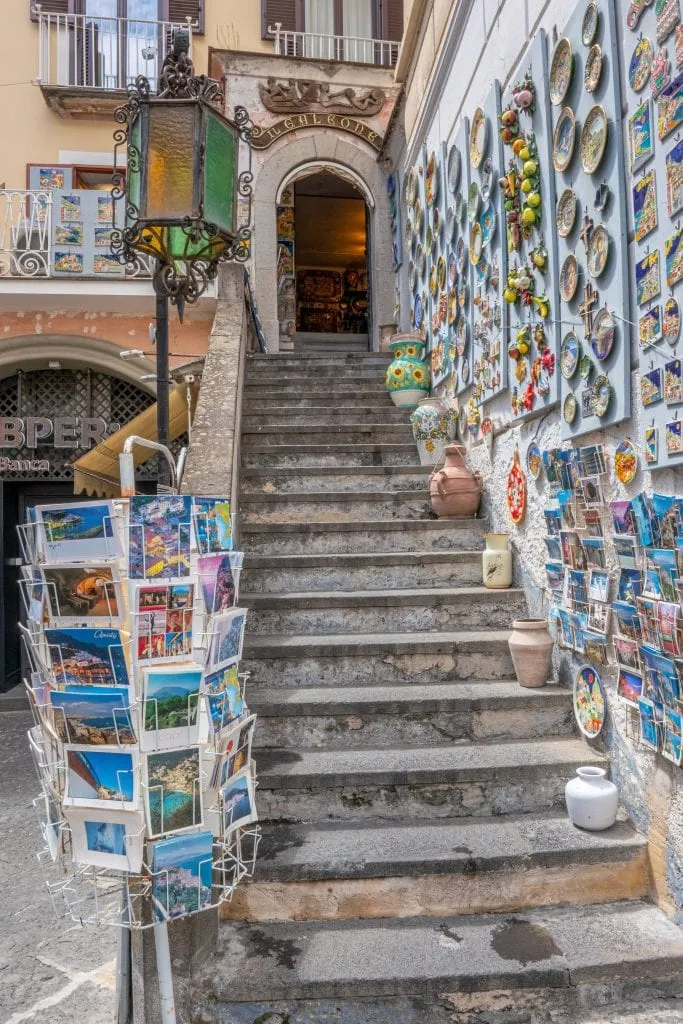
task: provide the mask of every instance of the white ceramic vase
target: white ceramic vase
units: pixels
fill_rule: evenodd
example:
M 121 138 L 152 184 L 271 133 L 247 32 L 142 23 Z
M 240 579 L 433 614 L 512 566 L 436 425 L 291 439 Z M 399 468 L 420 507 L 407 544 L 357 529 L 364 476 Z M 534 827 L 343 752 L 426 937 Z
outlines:
M 586 830 L 599 831 L 612 827 L 616 820 L 619 800 L 617 786 L 606 778 L 606 769 L 598 767 L 589 766 L 577 768 L 577 777 L 568 782 L 565 789 L 565 796 L 568 814 L 573 824 Z
M 499 589 L 510 588 L 512 581 L 512 555 L 509 544 L 509 533 L 486 533 L 485 538 L 486 546 L 482 556 L 483 582 L 486 587 L 492 589 Z
M 452 428 L 452 417 L 447 413 L 438 397 L 428 397 L 420 400 L 417 407 L 410 416 L 413 434 L 417 447 L 421 465 L 434 466 L 443 461 L 445 449 L 451 440 L 450 435 Z

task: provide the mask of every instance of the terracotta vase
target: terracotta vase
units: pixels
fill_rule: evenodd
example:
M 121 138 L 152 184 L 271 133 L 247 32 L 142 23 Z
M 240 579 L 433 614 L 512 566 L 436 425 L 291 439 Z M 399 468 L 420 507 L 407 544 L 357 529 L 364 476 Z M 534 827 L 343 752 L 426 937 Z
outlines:
M 509 544 L 510 536 L 506 533 L 486 533 L 485 538 L 486 547 L 482 556 L 483 582 L 486 587 L 492 589 L 501 589 L 510 588 L 512 581 L 512 555 Z
M 387 368 L 386 375 L 386 384 L 387 390 L 395 405 L 404 408 L 415 408 L 420 400 L 428 396 L 431 386 L 431 380 L 429 366 L 422 358 L 426 341 L 418 334 L 400 334 L 392 337 L 388 347 L 394 358 Z
M 439 517 L 468 518 L 475 516 L 479 508 L 481 498 L 482 486 L 480 477 L 469 469 L 465 460 L 465 446 L 456 443 L 448 445 L 445 450 L 445 464 L 443 468 L 434 472 L 430 477 L 429 485 L 430 497 L 434 512 Z
M 576 769 L 578 777 L 569 781 L 565 788 L 565 796 L 568 814 L 574 825 L 592 831 L 600 831 L 611 827 L 616 821 L 619 799 L 617 786 L 606 778 L 606 770 L 599 767 L 587 766 Z
M 522 687 L 541 687 L 545 685 L 549 676 L 553 645 L 553 641 L 545 619 L 517 619 L 512 622 L 512 633 L 509 639 L 509 647 L 517 679 Z

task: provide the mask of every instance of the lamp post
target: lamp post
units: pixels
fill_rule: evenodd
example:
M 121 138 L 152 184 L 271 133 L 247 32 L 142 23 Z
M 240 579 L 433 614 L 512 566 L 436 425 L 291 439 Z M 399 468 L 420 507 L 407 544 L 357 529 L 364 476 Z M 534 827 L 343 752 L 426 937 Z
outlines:
M 245 108 L 236 106 L 233 121 L 223 115 L 225 100 L 219 83 L 203 75 L 196 76 L 189 54 L 190 33 L 188 28 L 175 28 L 170 51 L 162 66 L 157 94 L 152 93 L 149 80 L 141 75 L 128 89 L 128 102 L 116 110 L 115 118 L 120 127 L 115 131 L 113 200 L 123 200 L 124 214 L 118 225 L 115 207 L 111 250 L 120 262 L 134 268 L 142 254 L 155 260 L 157 383 L 157 435 L 159 443 L 169 447 L 169 389 L 168 300 L 176 305 L 182 322 L 185 303 L 195 303 L 217 274 L 220 261 L 245 261 L 249 258 L 252 184 L 251 157 L 251 121 Z M 119 152 L 126 146 L 125 174 L 117 170 Z M 240 171 L 242 146 L 249 152 L 246 169 Z

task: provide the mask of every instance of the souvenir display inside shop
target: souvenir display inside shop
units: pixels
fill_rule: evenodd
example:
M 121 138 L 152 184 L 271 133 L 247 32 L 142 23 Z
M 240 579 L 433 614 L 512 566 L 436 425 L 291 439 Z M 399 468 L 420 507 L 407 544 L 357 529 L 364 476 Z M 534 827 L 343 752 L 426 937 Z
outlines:
M 683 117 L 683 28 L 678 0 L 665 0 L 627 16 L 623 34 L 623 62 L 626 74 L 626 98 L 628 106 L 628 145 L 627 164 L 630 199 L 630 217 L 634 241 L 634 274 L 630 317 L 637 335 L 641 392 L 635 400 L 643 405 L 641 445 L 649 468 L 679 465 L 683 462 L 683 441 L 679 408 L 683 400 L 681 376 L 681 305 L 680 284 L 683 279 L 683 229 L 680 221 L 683 210 L 683 143 L 679 134 Z
M 63 896 L 65 914 L 78 921 L 141 928 L 213 907 L 228 899 L 238 882 L 253 871 L 259 835 L 254 797 L 256 781 L 250 746 L 256 717 L 249 714 L 239 666 L 247 611 L 236 606 L 242 553 L 234 551 L 230 500 L 179 495 L 137 495 L 126 501 L 91 501 L 78 504 L 37 506 L 19 529 L 24 560 L 21 586 L 27 625 L 20 625 L 30 674 L 26 684 L 35 723 L 28 736 L 42 786 L 40 805 L 46 849 L 40 860 L 57 862 L 59 878 L 48 877 L 51 892 Z

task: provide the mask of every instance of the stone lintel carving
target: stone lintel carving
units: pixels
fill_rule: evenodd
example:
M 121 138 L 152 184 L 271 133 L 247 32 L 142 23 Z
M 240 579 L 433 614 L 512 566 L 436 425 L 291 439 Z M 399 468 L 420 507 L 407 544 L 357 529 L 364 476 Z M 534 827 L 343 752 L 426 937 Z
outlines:
M 385 91 L 380 88 L 357 90 L 349 86 L 333 91 L 329 83 L 306 80 L 289 79 L 285 81 L 269 77 L 266 84 L 260 83 L 259 88 L 261 100 L 266 109 L 275 113 L 296 113 L 304 110 L 328 113 L 347 114 L 369 117 L 379 113 L 385 102 Z

